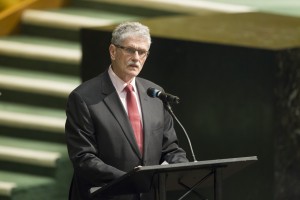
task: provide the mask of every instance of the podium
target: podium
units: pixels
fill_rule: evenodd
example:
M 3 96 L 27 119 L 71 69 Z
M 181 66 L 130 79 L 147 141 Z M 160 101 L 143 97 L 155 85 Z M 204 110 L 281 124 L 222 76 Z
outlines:
M 101 195 L 115 195 L 141 193 L 146 193 L 153 189 L 155 190 L 156 198 L 158 200 L 166 200 L 166 192 L 174 190 L 186 190 L 185 194 L 178 199 L 181 200 L 196 188 L 206 186 L 214 186 L 214 200 L 222 200 L 222 180 L 227 177 L 239 171 L 253 162 L 258 161 L 256 156 L 251 157 L 244 157 L 213 160 L 201 161 L 185 163 L 162 165 L 144 166 L 138 167 L 129 172 L 117 179 L 101 187 L 91 188 L 90 193 L 93 198 L 96 198 Z

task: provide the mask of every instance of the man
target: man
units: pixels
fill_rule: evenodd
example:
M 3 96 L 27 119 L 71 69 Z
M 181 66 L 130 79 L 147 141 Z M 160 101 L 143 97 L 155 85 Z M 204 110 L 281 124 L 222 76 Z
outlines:
M 146 91 L 150 87 L 162 90 L 159 86 L 147 80 L 137 77 L 141 70 L 148 56 L 151 40 L 148 27 L 136 22 L 127 22 L 119 25 L 113 32 L 109 48 L 111 63 L 107 71 L 92 79 L 82 84 L 71 93 L 68 100 L 66 112 L 67 118 L 65 129 L 66 133 L 69 156 L 73 164 L 74 172 L 69 199 L 74 200 L 89 200 L 89 189 L 96 186 L 101 186 L 120 177 L 137 166 L 158 165 L 164 162 L 173 163 L 188 162 L 184 150 L 178 147 L 177 139 L 170 114 L 164 109 L 164 105 L 159 99 L 148 97 Z M 136 195 L 104 196 L 98 199 L 117 199 L 121 200 L 154 199 L 153 194 L 134 194 Z

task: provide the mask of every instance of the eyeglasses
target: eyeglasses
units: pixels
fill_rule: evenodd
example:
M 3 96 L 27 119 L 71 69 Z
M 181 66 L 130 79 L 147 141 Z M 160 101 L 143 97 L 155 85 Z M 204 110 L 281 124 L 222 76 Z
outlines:
M 136 49 L 132 47 L 125 47 L 120 45 L 112 44 L 118 48 L 123 49 L 126 54 L 131 55 L 131 56 L 135 54 L 135 52 L 138 52 L 138 55 L 142 58 L 143 58 L 149 55 L 149 51 L 144 50 Z

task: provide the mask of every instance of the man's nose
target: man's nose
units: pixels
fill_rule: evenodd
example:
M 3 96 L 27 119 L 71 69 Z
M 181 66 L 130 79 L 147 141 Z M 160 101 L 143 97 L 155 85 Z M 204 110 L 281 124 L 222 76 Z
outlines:
M 139 59 L 140 57 L 140 56 L 137 50 L 136 50 L 133 55 L 132 57 L 136 59 Z

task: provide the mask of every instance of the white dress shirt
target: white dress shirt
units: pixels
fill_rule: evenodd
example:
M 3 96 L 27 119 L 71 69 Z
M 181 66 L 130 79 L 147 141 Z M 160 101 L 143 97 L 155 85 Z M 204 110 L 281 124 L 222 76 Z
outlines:
M 111 65 L 108 70 L 108 73 L 113 84 L 123 105 L 128 115 L 128 113 L 126 100 L 126 96 L 127 92 L 123 89 L 127 86 L 127 83 L 125 82 L 116 75 L 113 71 Z M 130 84 L 132 85 L 134 89 L 134 93 L 138 107 L 139 115 L 140 113 L 141 123 L 143 124 L 141 108 L 139 98 L 139 93 L 138 95 L 135 79 L 135 77 L 134 77 Z

